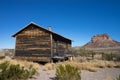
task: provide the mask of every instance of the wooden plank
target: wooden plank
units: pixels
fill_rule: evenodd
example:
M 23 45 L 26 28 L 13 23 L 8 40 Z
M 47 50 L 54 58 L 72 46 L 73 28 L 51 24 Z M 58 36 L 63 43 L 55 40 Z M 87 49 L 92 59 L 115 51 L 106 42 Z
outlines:
M 54 37 L 51 37 L 50 39 L 50 34 L 50 33 L 47 32 L 41 29 L 39 29 L 33 26 L 27 28 L 17 35 L 16 36 L 16 45 L 15 56 L 18 57 L 30 60 L 46 60 L 41 58 L 47 58 L 48 60 L 48 62 L 51 58 L 51 52 L 53 52 L 53 55 L 60 53 L 64 54 L 70 52 L 71 50 L 71 42 L 65 39 L 58 36 L 54 35 L 51 34 Z

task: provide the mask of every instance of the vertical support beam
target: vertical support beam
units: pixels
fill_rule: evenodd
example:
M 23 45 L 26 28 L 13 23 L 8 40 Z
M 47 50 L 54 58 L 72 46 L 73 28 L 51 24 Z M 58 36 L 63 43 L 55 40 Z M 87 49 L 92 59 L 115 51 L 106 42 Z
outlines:
M 17 41 L 17 37 L 15 37 L 15 48 L 13 57 L 15 58 L 16 57 L 16 53 Z
M 51 45 L 51 62 L 53 62 L 52 58 L 53 56 L 53 44 L 52 37 L 52 33 L 50 33 Z
M 51 45 L 51 62 L 53 62 L 52 58 L 53 56 L 53 40 L 52 33 L 50 33 L 50 39 L 51 43 L 50 41 Z M 51 31 L 51 26 L 50 27 L 49 25 L 48 30 Z

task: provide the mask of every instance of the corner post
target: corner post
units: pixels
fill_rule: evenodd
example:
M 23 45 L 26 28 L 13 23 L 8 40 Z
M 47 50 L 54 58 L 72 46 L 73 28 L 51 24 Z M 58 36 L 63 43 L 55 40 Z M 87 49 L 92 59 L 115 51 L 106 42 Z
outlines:
M 51 61 L 50 61 L 52 64 L 53 60 L 52 61 L 53 53 L 53 38 L 52 33 L 50 33 L 50 37 L 51 49 Z M 48 30 L 51 31 L 51 26 L 50 27 L 49 25 Z

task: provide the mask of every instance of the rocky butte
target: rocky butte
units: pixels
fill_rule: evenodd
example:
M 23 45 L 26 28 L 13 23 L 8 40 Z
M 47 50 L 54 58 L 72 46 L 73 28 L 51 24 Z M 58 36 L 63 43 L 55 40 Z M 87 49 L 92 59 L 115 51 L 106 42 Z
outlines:
M 96 52 L 100 52 L 111 53 L 120 53 L 120 42 L 114 40 L 107 34 L 98 34 L 92 37 L 90 42 L 89 42 L 83 46 L 81 47 L 84 47 L 86 49 L 92 50 Z

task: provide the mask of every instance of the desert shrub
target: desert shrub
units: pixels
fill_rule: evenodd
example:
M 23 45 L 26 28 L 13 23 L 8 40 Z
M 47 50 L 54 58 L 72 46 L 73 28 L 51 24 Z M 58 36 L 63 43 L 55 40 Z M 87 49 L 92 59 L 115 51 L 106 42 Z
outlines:
M 31 78 L 33 74 L 34 76 L 37 72 L 34 68 L 33 69 L 31 65 L 29 68 L 21 67 L 20 66 L 18 63 L 17 65 L 11 64 L 7 61 L 6 61 L 0 64 L 0 80 L 27 80 L 30 76 Z
M 79 56 L 92 57 L 93 58 L 96 53 L 94 51 L 86 49 L 85 47 L 80 47 L 82 48 L 76 49 L 71 50 L 73 51 L 74 56 Z
M 118 52 L 117 54 L 112 55 L 114 56 L 114 59 L 115 57 L 117 61 L 120 61 L 120 56 Z
M 116 62 L 116 66 L 114 67 L 119 68 L 120 68 L 120 62 Z
M 115 53 L 114 54 L 112 53 L 110 54 L 103 54 L 103 59 L 108 60 L 109 60 L 109 61 L 114 59 L 114 58 L 119 61 L 120 59 L 120 55 Z
M 103 56 L 103 60 L 104 59 L 109 61 L 114 59 L 112 58 L 115 57 L 111 54 L 104 54 Z
M 66 65 L 61 65 L 57 68 L 56 73 L 56 77 L 57 75 L 58 80 L 81 80 L 80 71 L 76 68 L 68 64 Z
M 120 80 L 120 75 L 115 79 L 116 80 Z
M 33 67 L 31 64 L 28 70 L 30 74 L 29 77 L 31 77 L 36 74 L 38 74 L 37 70 L 34 68 Z
M 0 56 L 0 59 L 4 59 L 6 57 L 4 56 Z
M 55 70 L 57 66 L 55 65 L 57 64 L 51 63 L 46 63 L 48 64 L 45 64 L 44 68 L 42 69 L 46 71 L 49 70 Z
M 15 65 L 19 64 L 21 68 L 22 67 L 27 67 L 28 68 L 32 65 L 33 68 L 37 70 L 37 69 L 41 68 L 41 65 L 35 62 L 23 60 L 15 59 L 11 59 L 10 57 L 6 57 L 5 59 L 0 60 L 0 64 L 6 61 L 7 61 L 11 64 Z

